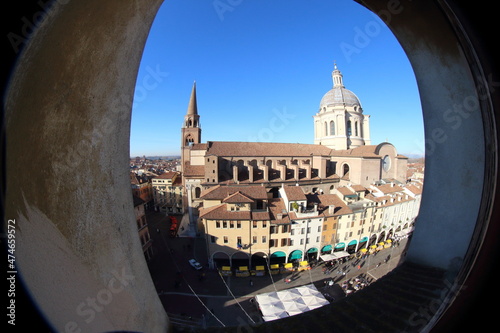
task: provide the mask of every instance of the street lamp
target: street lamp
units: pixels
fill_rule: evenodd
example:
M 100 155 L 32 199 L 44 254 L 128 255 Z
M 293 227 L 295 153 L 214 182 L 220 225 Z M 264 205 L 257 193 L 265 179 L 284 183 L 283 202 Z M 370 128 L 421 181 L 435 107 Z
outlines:
M 277 289 L 274 282 L 274 279 L 273 279 L 270 267 L 268 260 L 268 256 L 266 255 L 263 256 L 263 257 L 265 260 L 267 265 L 268 271 L 272 281 L 273 285 L 274 288 L 277 293 Z

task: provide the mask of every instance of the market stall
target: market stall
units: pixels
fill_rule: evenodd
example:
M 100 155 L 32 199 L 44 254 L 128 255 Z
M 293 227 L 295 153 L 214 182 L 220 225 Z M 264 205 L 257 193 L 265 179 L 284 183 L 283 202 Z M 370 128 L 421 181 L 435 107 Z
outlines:
M 270 274 L 275 275 L 279 273 L 280 273 L 280 265 L 278 264 L 274 264 L 270 265 Z
M 255 276 L 264 276 L 265 274 L 265 270 L 264 266 L 256 266 L 255 269 Z
M 222 266 L 221 270 L 220 271 L 221 275 L 224 276 L 230 276 L 232 275 L 232 271 L 230 266 Z
M 264 321 L 270 321 L 306 312 L 323 306 L 329 304 L 329 303 L 313 284 L 306 285 L 276 292 L 271 292 L 258 295 L 255 298 L 256 303 L 262 314 Z
M 298 271 L 308 270 L 312 269 L 311 268 L 309 264 L 308 261 L 301 261 L 300 263 L 299 261 Z
M 239 266 L 237 270 L 236 271 L 235 275 L 238 277 L 246 277 L 250 276 L 250 272 L 248 268 L 248 266 Z
M 283 267 L 281 267 L 280 272 L 283 273 L 290 272 L 294 271 L 294 268 L 292 263 L 285 263 Z

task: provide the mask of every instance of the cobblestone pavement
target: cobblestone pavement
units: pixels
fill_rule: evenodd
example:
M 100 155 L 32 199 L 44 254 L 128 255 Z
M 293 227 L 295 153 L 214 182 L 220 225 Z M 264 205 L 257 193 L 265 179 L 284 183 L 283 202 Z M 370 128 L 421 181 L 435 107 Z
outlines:
M 328 274 L 324 274 L 323 265 L 318 265 L 310 270 L 285 274 L 245 277 L 221 277 L 218 272 L 207 268 L 208 261 L 205 240 L 201 238 L 187 237 L 170 238 L 168 232 L 170 225 L 169 219 L 163 214 L 156 212 L 147 212 L 147 218 L 154 249 L 154 257 L 149 263 L 149 269 L 156 288 L 166 312 L 199 319 L 206 326 L 233 326 L 253 324 L 262 321 L 257 309 L 250 301 L 257 294 L 291 288 L 307 284 L 314 283 L 318 290 L 330 294 L 332 300 L 346 296 L 339 286 L 345 281 L 360 275 L 374 281 L 394 269 L 403 259 L 408 239 L 403 239 L 398 246 L 385 249 L 374 255 L 370 255 L 363 259 L 354 259 L 340 265 Z M 187 263 L 193 257 L 205 267 L 198 272 Z M 288 284 L 284 282 L 285 277 L 292 280 Z M 330 281 L 335 282 L 333 286 L 327 286 Z

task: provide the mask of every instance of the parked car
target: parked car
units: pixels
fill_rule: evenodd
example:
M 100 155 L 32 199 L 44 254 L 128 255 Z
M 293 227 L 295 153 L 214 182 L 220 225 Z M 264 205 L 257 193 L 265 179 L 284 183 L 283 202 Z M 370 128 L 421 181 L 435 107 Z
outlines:
M 189 262 L 191 266 L 197 270 L 201 270 L 202 269 L 202 265 L 194 259 L 190 259 Z

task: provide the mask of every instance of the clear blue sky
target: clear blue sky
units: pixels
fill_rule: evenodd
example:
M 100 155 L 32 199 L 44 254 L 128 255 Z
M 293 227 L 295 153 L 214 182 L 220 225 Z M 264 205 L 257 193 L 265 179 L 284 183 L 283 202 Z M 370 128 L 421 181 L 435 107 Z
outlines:
M 198 106 L 202 130 L 202 141 L 256 141 L 313 143 L 313 115 L 317 112 L 322 96 L 332 88 L 331 72 L 335 60 L 344 77 L 344 85 L 359 97 L 365 114 L 370 114 L 371 144 L 378 144 L 387 140 L 395 145 L 400 154 L 423 154 L 423 121 L 418 91 L 413 71 L 405 54 L 392 33 L 373 13 L 351 0 L 324 1 L 318 0 L 206 0 L 166 0 L 157 15 L 145 48 L 137 81 L 132 118 L 130 156 L 178 155 L 180 151 L 180 130 L 188 104 L 193 82 L 196 81 Z

